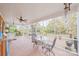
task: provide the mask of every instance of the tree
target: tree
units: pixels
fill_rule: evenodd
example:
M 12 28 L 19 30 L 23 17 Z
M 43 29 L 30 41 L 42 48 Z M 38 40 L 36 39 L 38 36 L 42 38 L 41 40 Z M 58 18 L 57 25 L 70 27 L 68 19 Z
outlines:
M 68 32 L 71 31 L 71 33 L 73 36 L 74 38 L 77 34 L 77 26 L 76 19 L 77 21 L 76 14 L 74 13 L 69 15 L 69 19 L 67 20 L 69 20 L 69 24 L 67 25 L 69 25 L 68 30 Z

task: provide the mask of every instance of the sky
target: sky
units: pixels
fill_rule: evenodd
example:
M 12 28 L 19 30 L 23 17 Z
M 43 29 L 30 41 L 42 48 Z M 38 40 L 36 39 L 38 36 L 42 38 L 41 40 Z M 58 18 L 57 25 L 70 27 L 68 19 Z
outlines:
M 51 19 L 47 20 L 41 21 L 38 23 L 42 26 L 45 26 L 46 27 Z

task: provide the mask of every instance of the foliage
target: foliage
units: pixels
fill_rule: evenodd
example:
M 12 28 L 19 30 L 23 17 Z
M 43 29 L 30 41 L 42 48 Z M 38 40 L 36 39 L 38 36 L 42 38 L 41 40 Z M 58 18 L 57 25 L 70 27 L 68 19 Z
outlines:
M 47 25 L 48 26 L 42 26 L 38 23 L 35 24 L 37 31 L 38 32 L 45 35 L 52 33 L 53 34 L 69 34 L 69 31 L 71 31 L 74 37 L 75 35 L 76 37 L 77 32 L 77 28 L 75 27 L 77 27 L 76 22 L 76 15 L 74 14 L 70 14 L 68 20 L 67 19 L 68 23 L 69 24 L 66 24 L 64 18 L 62 17 L 54 18 L 49 21 Z

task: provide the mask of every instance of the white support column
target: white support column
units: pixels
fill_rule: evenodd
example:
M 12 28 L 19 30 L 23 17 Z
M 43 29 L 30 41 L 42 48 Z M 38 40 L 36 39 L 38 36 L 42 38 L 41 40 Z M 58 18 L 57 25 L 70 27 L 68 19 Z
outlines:
M 77 18 L 77 38 L 78 44 L 77 42 L 78 46 L 78 56 L 79 54 L 79 9 L 78 7 Z

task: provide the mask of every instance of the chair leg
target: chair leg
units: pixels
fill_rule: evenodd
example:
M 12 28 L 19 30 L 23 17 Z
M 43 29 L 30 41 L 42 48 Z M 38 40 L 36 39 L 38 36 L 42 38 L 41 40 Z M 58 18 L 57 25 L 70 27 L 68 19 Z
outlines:
M 52 51 L 51 51 L 53 54 L 55 57 L 55 53 Z
M 33 44 L 33 49 L 34 47 L 34 42 Z
M 48 51 L 47 50 L 43 53 L 46 55 Z
M 35 47 L 35 43 L 33 43 L 33 49 Z
M 50 50 L 49 52 L 49 57 L 50 55 Z

